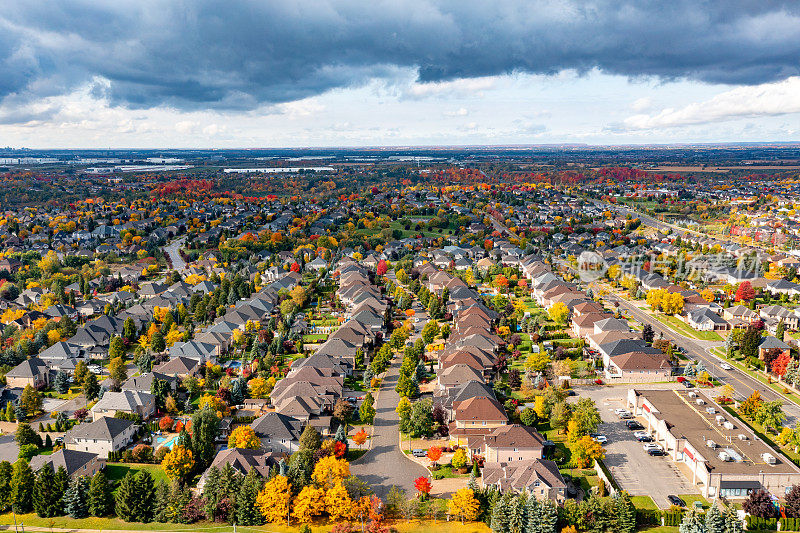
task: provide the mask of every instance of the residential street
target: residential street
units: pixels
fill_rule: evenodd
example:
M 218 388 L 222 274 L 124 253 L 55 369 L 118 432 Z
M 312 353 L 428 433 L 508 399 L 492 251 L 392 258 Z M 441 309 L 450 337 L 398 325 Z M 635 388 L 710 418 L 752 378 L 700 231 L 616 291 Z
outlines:
M 800 406 L 780 395 L 759 381 L 736 368 L 729 371 L 723 369 L 718 365 L 724 360 L 710 353 L 708 349 L 715 346 L 720 346 L 724 343 L 709 341 L 705 341 L 689 338 L 676 332 L 648 314 L 644 312 L 629 301 L 613 294 L 608 294 L 605 298 L 611 302 L 619 302 L 621 308 L 627 312 L 635 319 L 644 324 L 650 324 L 653 328 L 657 335 L 663 332 L 664 338 L 671 340 L 678 346 L 684 348 L 690 356 L 698 360 L 702 361 L 712 375 L 731 385 L 741 397 L 747 397 L 755 390 L 759 390 L 763 399 L 770 401 L 781 399 L 784 403 L 784 410 L 787 415 L 786 425 L 791 426 L 800 418 Z
M 163 248 L 164 253 L 168 256 L 172 264 L 172 269 L 180 271 L 186 267 L 186 263 L 180 255 L 179 250 L 187 238 L 183 237 L 170 242 L 165 246 Z
M 385 498 L 393 484 L 406 490 L 407 494 L 414 495 L 414 480 L 421 476 L 429 477 L 430 473 L 427 469 L 408 458 L 399 448 L 399 417 L 395 411 L 399 400 L 399 394 L 395 391 L 401 359 L 397 357 L 393 362 L 391 367 L 387 370 L 375 403 L 376 413 L 373 432 L 371 449 L 363 456 L 351 464 L 351 473 L 364 481 L 372 487 L 378 497 Z

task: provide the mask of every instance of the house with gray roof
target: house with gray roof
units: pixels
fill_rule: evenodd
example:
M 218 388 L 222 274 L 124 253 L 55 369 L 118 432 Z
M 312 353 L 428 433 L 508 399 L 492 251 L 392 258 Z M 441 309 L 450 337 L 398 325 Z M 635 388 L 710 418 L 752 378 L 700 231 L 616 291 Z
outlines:
M 66 449 L 93 453 L 102 457 L 107 457 L 109 453 L 122 450 L 134 441 L 138 426 L 133 421 L 109 417 L 102 417 L 92 422 L 85 422 L 74 427 L 67 432 L 64 440 Z
M 48 464 L 55 472 L 60 466 L 64 468 L 69 476 L 73 478 L 77 478 L 81 476 L 92 476 L 104 467 L 104 461 L 98 457 L 96 453 L 66 449 L 61 449 L 50 455 L 38 455 L 31 458 L 30 464 L 32 471 L 37 471 Z

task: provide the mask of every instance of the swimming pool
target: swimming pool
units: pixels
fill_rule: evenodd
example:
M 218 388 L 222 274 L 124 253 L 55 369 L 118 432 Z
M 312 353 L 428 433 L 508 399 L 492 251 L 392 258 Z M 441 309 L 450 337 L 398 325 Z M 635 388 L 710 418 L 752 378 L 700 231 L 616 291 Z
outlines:
M 178 436 L 165 437 L 161 436 L 157 436 L 155 440 L 155 448 L 156 450 L 161 447 L 167 447 L 169 450 L 173 447 Z

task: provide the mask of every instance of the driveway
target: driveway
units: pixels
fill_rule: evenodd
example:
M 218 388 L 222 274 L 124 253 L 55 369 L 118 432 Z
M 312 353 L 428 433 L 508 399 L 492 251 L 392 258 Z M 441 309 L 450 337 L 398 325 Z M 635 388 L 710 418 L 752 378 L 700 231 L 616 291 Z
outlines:
M 414 480 L 421 476 L 429 477 L 430 473 L 427 469 L 408 458 L 399 448 L 399 417 L 395 411 L 399 401 L 399 395 L 395 390 L 398 377 L 400 362 L 398 357 L 386 372 L 375 404 L 376 412 L 371 443 L 371 449 L 360 458 L 351 463 L 350 472 L 370 485 L 378 497 L 385 498 L 391 487 L 395 485 L 405 490 L 410 497 L 414 492 Z
M 613 411 L 618 408 L 624 408 L 628 388 L 604 387 L 597 389 L 586 389 L 578 391 L 580 396 L 587 396 L 595 400 L 603 422 L 599 428 L 599 433 L 606 435 L 608 439 L 605 462 L 621 489 L 626 490 L 632 495 L 650 495 L 660 508 L 669 508 L 667 496 L 671 494 L 698 494 L 698 490 L 678 469 L 674 462 L 668 456 L 651 457 L 644 451 L 642 443 L 638 442 L 630 431 Z

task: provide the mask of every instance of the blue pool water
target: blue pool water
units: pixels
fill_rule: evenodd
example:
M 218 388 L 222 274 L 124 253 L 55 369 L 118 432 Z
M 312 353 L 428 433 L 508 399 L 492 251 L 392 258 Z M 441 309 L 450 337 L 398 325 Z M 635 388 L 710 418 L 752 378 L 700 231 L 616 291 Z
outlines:
M 173 436 L 169 437 L 158 436 L 155 440 L 155 449 L 162 447 L 166 447 L 170 449 L 174 446 L 177 436 Z

